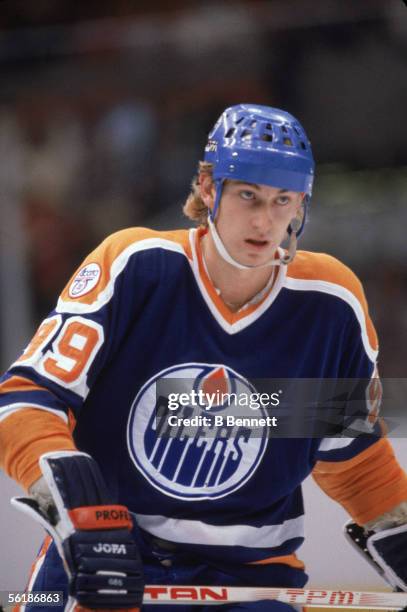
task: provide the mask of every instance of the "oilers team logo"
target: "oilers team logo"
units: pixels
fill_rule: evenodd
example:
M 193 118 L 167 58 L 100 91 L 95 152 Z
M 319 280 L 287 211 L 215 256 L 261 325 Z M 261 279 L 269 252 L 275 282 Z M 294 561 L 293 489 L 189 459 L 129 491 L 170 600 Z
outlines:
M 237 406 L 223 401 L 224 397 L 239 397 L 255 393 L 255 389 L 246 379 L 226 366 L 195 363 L 188 363 L 169 368 L 158 373 L 141 388 L 131 407 L 127 430 L 129 454 L 136 467 L 153 486 L 169 496 L 185 500 L 214 499 L 226 496 L 243 486 L 253 475 L 260 463 L 268 442 L 268 426 L 257 429 L 255 435 L 249 427 L 239 426 L 229 427 L 215 424 L 222 420 L 219 415 L 231 413 Z M 199 405 L 188 405 L 184 403 L 171 413 L 169 398 L 182 394 L 183 398 L 201 398 Z M 184 418 L 195 414 L 197 426 L 189 429 L 181 425 L 171 430 L 168 417 L 174 415 L 173 421 L 182 423 Z M 265 408 L 259 407 L 258 416 L 265 416 Z

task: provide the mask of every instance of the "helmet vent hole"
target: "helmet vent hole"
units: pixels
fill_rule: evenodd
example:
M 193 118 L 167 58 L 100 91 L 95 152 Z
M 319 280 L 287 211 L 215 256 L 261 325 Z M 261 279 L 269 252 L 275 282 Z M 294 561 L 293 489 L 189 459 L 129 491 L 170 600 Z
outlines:
M 250 126 L 251 128 L 255 128 L 257 124 L 257 121 L 255 120 L 251 122 Z
M 262 135 L 261 139 L 266 142 L 272 142 L 273 140 L 273 136 L 270 134 L 265 133 L 265 134 Z
M 286 137 L 283 140 L 283 144 L 287 146 L 293 146 L 293 143 L 291 139 Z
M 300 144 L 301 148 L 304 150 L 306 150 L 306 146 L 305 143 L 301 141 Z
M 232 127 L 226 132 L 225 137 L 225 138 L 229 138 L 232 137 L 235 132 L 235 128 L 233 127 Z
M 285 133 L 288 133 L 287 127 L 283 125 L 282 127 L 282 131 Z
M 237 125 L 243 121 L 244 117 L 243 116 L 239 118 L 235 121 L 235 124 Z
M 242 140 L 249 141 L 247 140 L 251 140 L 252 136 L 252 135 L 251 131 L 246 129 L 245 131 L 244 129 L 241 135 Z

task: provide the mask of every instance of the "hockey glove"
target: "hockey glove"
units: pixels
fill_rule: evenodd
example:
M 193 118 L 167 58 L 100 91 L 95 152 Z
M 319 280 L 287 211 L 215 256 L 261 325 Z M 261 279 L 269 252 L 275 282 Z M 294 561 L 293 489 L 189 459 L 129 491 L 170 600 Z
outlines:
M 382 530 L 376 533 L 372 531 L 367 531 L 362 527 L 352 522 L 345 524 L 345 534 L 348 540 L 364 557 L 371 565 L 393 588 L 398 590 L 407 591 L 407 524 Z
M 392 587 L 407 591 L 407 524 L 376 532 L 367 539 L 367 547 L 374 561 L 382 568 L 384 577 Z
M 135 611 L 141 606 L 144 585 L 141 559 L 131 533 L 132 523 L 127 507 L 113 504 L 97 464 L 89 455 L 79 452 L 62 451 L 44 454 L 40 459 L 39 464 L 50 493 L 47 501 L 42 494 L 35 498 L 13 498 L 13 505 L 40 522 L 53 538 L 63 562 L 69 581 L 69 598 L 66 610 L 74 609 L 78 605 L 87 608 L 131 609 Z

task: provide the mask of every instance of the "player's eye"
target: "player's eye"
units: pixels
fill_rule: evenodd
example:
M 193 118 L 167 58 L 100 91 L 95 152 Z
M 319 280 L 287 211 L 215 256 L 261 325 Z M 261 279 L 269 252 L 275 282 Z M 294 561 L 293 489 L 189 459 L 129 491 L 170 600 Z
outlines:
M 291 201 L 291 197 L 287 195 L 279 195 L 276 199 L 277 204 L 284 206 L 290 203 Z
M 249 190 L 241 190 L 239 193 L 240 197 L 245 200 L 248 201 L 253 200 L 256 198 L 256 194 L 253 191 Z

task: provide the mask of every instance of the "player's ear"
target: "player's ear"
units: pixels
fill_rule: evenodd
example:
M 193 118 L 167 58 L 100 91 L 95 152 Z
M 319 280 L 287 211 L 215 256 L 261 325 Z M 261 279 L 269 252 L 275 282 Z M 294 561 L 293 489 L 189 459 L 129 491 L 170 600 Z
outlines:
M 215 194 L 215 188 L 211 174 L 205 173 L 200 173 L 198 182 L 200 193 L 201 198 L 204 203 L 208 208 L 212 209 L 214 204 Z
M 301 209 L 303 208 L 304 203 L 304 199 L 306 195 L 306 193 L 305 192 L 301 192 L 299 195 L 297 206 L 297 212 Z

